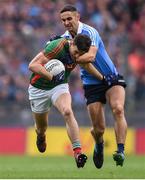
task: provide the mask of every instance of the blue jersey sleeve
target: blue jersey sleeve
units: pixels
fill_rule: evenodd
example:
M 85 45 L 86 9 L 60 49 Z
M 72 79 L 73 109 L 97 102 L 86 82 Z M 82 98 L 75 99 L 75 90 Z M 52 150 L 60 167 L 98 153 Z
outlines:
M 82 32 L 82 34 L 85 34 L 89 36 L 92 42 L 91 44 L 92 46 L 96 46 L 98 49 L 99 46 L 100 38 L 99 34 L 95 28 L 94 30 L 94 28 L 89 26 L 85 24 L 84 24 Z

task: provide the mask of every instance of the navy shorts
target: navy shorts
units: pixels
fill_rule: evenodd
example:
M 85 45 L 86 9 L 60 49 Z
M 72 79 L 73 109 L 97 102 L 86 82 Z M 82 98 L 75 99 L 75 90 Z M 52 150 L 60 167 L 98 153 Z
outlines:
M 85 98 L 86 98 L 86 104 L 88 105 L 95 102 L 100 102 L 104 104 L 106 104 L 106 91 L 112 87 L 112 86 L 119 85 L 125 88 L 126 86 L 126 84 L 123 77 L 124 76 L 118 75 L 118 78 L 116 82 L 115 82 L 110 86 L 103 84 L 87 85 L 85 85 L 83 86 Z

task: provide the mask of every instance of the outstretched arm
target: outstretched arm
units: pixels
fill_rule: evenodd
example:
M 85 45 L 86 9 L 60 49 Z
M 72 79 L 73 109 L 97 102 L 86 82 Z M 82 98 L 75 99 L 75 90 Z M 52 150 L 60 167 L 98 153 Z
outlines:
M 102 80 L 103 80 L 103 75 L 95 68 L 93 64 L 89 63 L 85 63 L 87 64 L 78 64 L 82 67 L 89 73 L 96 77 L 97 79 Z

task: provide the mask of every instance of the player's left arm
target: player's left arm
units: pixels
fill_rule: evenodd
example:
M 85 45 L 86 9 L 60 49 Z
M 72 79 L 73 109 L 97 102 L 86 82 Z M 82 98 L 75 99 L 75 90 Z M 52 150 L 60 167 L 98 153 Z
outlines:
M 77 58 L 76 57 L 76 62 L 79 63 L 83 64 L 91 62 L 94 62 L 96 55 L 97 51 L 97 47 L 95 46 L 91 46 L 88 52 L 82 55 Z

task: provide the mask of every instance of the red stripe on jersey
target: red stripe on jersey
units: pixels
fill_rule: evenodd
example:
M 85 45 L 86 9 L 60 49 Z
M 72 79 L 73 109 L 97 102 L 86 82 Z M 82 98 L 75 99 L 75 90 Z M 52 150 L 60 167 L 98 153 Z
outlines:
M 31 80 L 31 84 L 35 84 L 36 81 L 42 77 L 38 74 L 36 74 Z

